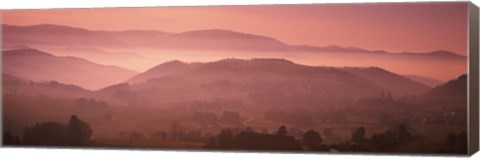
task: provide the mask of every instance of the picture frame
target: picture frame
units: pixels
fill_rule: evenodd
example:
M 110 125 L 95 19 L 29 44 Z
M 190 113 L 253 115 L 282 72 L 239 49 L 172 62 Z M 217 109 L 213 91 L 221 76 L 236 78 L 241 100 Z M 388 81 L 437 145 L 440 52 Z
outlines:
M 467 90 L 468 96 L 468 101 L 467 111 L 466 113 L 468 117 L 466 124 L 467 128 L 466 133 L 467 131 L 468 145 L 467 154 L 471 154 L 475 153 L 476 150 L 478 150 L 478 141 L 475 141 L 471 141 L 476 139 L 474 138 L 477 138 L 476 140 L 478 140 L 478 98 L 473 96 L 479 96 L 474 94 L 478 94 L 478 86 L 474 86 L 479 84 L 478 83 L 478 29 L 475 28 L 478 28 L 478 9 L 473 3 L 464 2 L 469 4 L 467 4 L 467 9 L 469 13 L 467 15 L 468 20 L 468 24 L 464 24 L 468 26 L 468 31 L 469 35 L 467 35 L 468 39 L 468 45 L 467 50 L 468 48 L 468 54 L 465 55 L 468 57 L 468 63 L 469 65 L 465 68 L 469 71 L 465 73 L 469 74 L 468 75 L 467 80 L 468 84 L 468 92 Z M 79 109 L 84 108 L 88 109 L 92 107 L 88 107 L 93 104 L 96 106 L 102 106 L 105 104 L 103 103 L 108 104 L 108 108 L 110 106 L 110 102 L 109 101 L 105 102 L 103 102 L 99 99 L 95 98 L 90 98 L 86 97 L 84 98 L 80 97 L 77 99 L 72 101 L 73 106 L 78 106 Z M 251 51 L 252 48 L 247 47 L 247 48 L 243 47 L 243 45 L 238 46 L 238 45 L 233 44 L 229 43 L 223 44 L 228 46 L 225 47 L 227 48 L 221 48 L 221 46 L 216 45 L 218 44 L 213 45 L 209 45 L 208 43 L 209 41 L 205 42 L 208 44 L 206 44 L 193 40 L 195 41 L 187 45 L 194 45 L 194 50 L 197 49 L 204 49 L 208 50 L 212 49 L 216 49 L 220 47 L 220 50 L 224 50 L 232 47 L 238 49 L 245 49 L 249 51 Z M 225 100 L 219 99 L 221 100 L 216 100 L 212 99 L 202 103 L 201 101 L 199 102 L 194 102 L 199 100 L 191 100 L 191 102 L 189 102 L 187 106 L 190 108 L 191 105 L 205 106 L 210 106 L 210 104 L 218 104 L 219 101 L 221 105 L 222 104 L 232 104 L 234 105 L 239 103 L 235 100 Z M 239 118 L 236 120 L 241 120 L 245 121 L 246 120 L 248 121 L 249 117 L 241 116 L 242 113 L 234 113 L 236 112 L 230 113 L 230 111 L 224 111 L 223 114 L 214 114 L 216 118 L 217 117 L 220 116 L 221 117 L 216 119 L 225 118 L 235 118 Z M 66 39 L 70 39 L 75 42 L 69 43 L 68 40 L 63 40 L 63 44 L 68 45 L 72 44 L 74 46 L 76 42 L 87 42 L 87 44 L 85 45 L 92 46 L 101 42 L 97 41 L 92 40 L 90 44 L 87 37 L 87 41 L 76 41 L 72 40 L 75 38 L 68 38 Z M 279 99 L 284 97 L 279 97 L 281 98 L 277 98 L 273 101 L 269 100 L 269 101 L 262 100 L 262 98 L 258 98 L 254 99 L 254 101 L 259 102 L 266 102 L 266 104 L 273 104 L 277 103 L 279 104 L 283 104 L 282 102 L 289 102 L 285 100 L 283 100 Z M 3 65 L 1 66 L 5 68 L 1 71 L 4 72 L 12 72 L 17 71 L 17 72 L 14 73 L 21 74 L 17 70 L 19 70 L 18 67 L 21 67 L 17 65 L 13 66 L 9 66 Z M 356 48 L 346 47 L 334 47 L 336 46 L 327 47 L 329 46 L 322 48 L 314 48 L 315 49 L 324 49 L 328 48 L 332 50 L 328 50 L 331 51 L 337 49 L 344 49 L 341 51 L 347 51 L 345 50 L 352 51 L 357 51 L 357 49 Z M 208 112 L 202 111 L 198 113 L 194 113 L 191 115 L 199 115 L 198 118 L 194 119 L 196 121 L 203 119 L 208 118 L 211 116 Z M 86 49 L 84 45 L 83 48 L 80 48 L 76 47 L 76 49 L 72 49 L 72 47 L 64 48 L 61 49 L 68 49 L 68 51 L 72 52 L 79 51 L 76 53 L 81 54 L 85 54 L 85 50 L 81 49 Z M 38 80 L 38 77 L 36 81 L 36 82 L 40 82 L 38 84 L 40 85 L 44 84 L 56 86 L 63 86 L 61 82 L 48 82 L 42 83 L 42 79 Z M 132 135 L 136 140 L 138 136 L 141 140 L 141 134 L 133 132 L 124 133 L 128 138 L 131 142 L 132 138 Z M 237 32 L 221 32 L 220 35 L 213 31 L 218 31 L 216 30 L 209 30 L 212 31 L 215 36 L 219 36 L 223 38 L 224 34 L 231 35 L 231 34 L 238 35 L 233 33 L 239 33 Z M 106 112 L 101 115 L 102 116 L 106 119 L 110 118 L 111 120 L 109 121 L 112 121 L 114 117 L 118 116 L 117 115 L 110 113 Z M 273 64 L 279 64 L 275 62 L 283 62 L 285 62 L 281 60 L 279 61 L 274 60 L 274 61 L 268 61 L 256 60 L 248 59 L 245 61 L 250 62 L 274 62 Z M 14 30 L 18 28 L 13 29 L 3 26 L 2 29 L 5 38 L 5 33 L 8 38 L 10 32 L 15 32 L 13 31 L 3 31 L 6 30 Z M 221 86 L 226 84 L 228 87 L 229 83 L 227 82 L 214 82 L 216 83 L 211 83 L 215 86 Z M 356 69 L 352 69 L 346 68 L 345 69 L 341 71 L 346 71 L 352 74 L 357 73 Z M 384 96 L 390 96 L 391 91 L 383 91 L 382 89 L 382 99 Z M 242 60 L 238 60 L 234 59 L 228 60 L 230 59 L 227 59 L 223 61 L 230 62 L 245 62 Z M 169 46 L 168 39 L 166 43 L 159 43 L 162 45 L 170 47 L 175 47 L 176 43 Z M 7 63 L 5 54 L 2 49 L 2 53 L 3 59 L 2 64 L 9 63 Z M 265 139 L 265 141 L 261 141 L 257 143 L 264 142 L 270 138 L 264 138 L 260 136 L 259 137 L 252 140 L 260 140 Z M 95 86 L 101 87 L 103 87 L 95 84 L 88 85 L 90 84 L 85 84 L 81 86 L 97 87 Z M 18 93 L 14 87 L 15 90 L 7 91 L 5 90 L 7 89 L 3 89 L 4 94 L 6 93 L 4 92 L 14 93 Z M 38 38 L 34 40 L 32 41 L 38 42 L 36 41 L 39 38 L 37 37 L 26 35 L 25 38 L 32 38 L 32 39 L 36 38 Z M 302 47 L 298 46 L 300 47 L 295 47 L 297 48 L 306 50 L 313 49 L 313 48 L 309 47 Z M 118 64 L 116 65 L 122 64 L 127 65 L 129 64 L 121 63 L 116 63 L 112 61 L 112 62 L 107 64 L 115 65 Z M 257 46 L 253 48 L 255 48 L 260 47 L 259 49 L 272 49 L 269 47 Z M 168 62 L 165 63 L 174 64 L 178 64 L 182 65 L 184 63 L 180 62 L 176 62 L 174 61 L 170 63 Z M 198 32 L 194 32 L 193 33 L 190 38 L 196 38 Z M 100 72 L 99 74 L 107 74 L 107 72 L 112 72 L 116 70 L 108 70 L 104 72 Z M 8 17 L 8 11 L 2 11 L 4 16 L 6 16 L 2 18 Z M 108 147 L 106 148 L 112 147 L 116 148 L 118 147 L 122 148 L 119 146 L 111 146 L 107 145 L 105 146 L 98 146 L 101 147 Z M 75 118 L 72 114 L 72 117 L 70 117 L 70 122 L 73 120 L 79 120 L 77 119 L 75 114 Z M 94 57 L 87 57 L 83 56 L 86 58 L 90 58 L 90 60 L 95 60 L 100 61 L 100 57 L 99 59 L 94 59 Z M 120 94 L 121 95 L 116 97 L 123 99 L 129 95 L 123 96 L 123 94 Z M 10 110 L 5 110 L 5 107 L 3 111 L 6 116 L 10 113 L 6 113 Z M 170 124 L 172 127 L 175 126 L 175 121 L 171 121 Z M 269 111 L 270 113 L 268 114 L 271 114 L 275 115 L 277 111 Z M 3 42 L 7 42 L 12 41 L 14 40 L 7 39 L 6 41 L 4 37 Z M 107 46 L 110 44 L 108 43 L 102 43 L 99 45 Z M 191 54 L 185 53 L 181 55 L 185 56 L 192 56 Z M 161 80 L 161 82 L 173 82 L 170 80 Z M 119 81 L 105 81 L 105 83 L 108 83 L 117 82 Z M 3 79 L 8 78 L 9 80 L 11 76 L 3 76 Z M 174 104 L 178 107 L 182 107 L 184 105 L 178 104 Z M 122 132 L 117 132 L 119 137 L 121 138 Z M 281 91 L 283 90 L 274 89 L 274 90 L 270 92 Z M 160 147 L 158 149 L 163 150 L 169 148 Z M 302 144 L 303 148 L 307 148 L 308 145 Z M 173 81 L 177 81 L 181 79 L 175 78 L 174 77 Z M 247 137 L 257 137 L 257 135 L 248 136 L 247 134 Z M 189 8 L 187 7 L 183 9 L 193 9 L 197 7 Z M 8 60 L 11 61 L 20 62 L 20 60 Z M 121 84 L 118 84 L 120 85 L 114 85 L 121 87 L 125 85 Z M 261 87 L 262 84 L 258 85 L 253 86 L 255 87 Z M 59 92 L 54 92 L 53 94 L 63 96 L 57 93 Z M 133 105 L 128 105 L 131 103 L 126 103 L 127 108 L 128 107 Z M 271 120 L 271 116 L 267 116 L 264 113 L 263 117 L 270 117 Z M 81 80 L 76 83 L 80 84 L 83 84 Z M 352 132 L 352 140 L 349 141 L 353 141 L 353 136 L 355 132 Z M 368 138 L 371 140 L 373 139 L 373 135 L 370 135 L 372 136 Z M 242 148 L 248 147 L 251 145 L 245 145 L 247 146 L 242 146 Z M 205 35 L 204 32 L 200 32 L 200 35 Z M 220 67 L 226 67 L 224 66 L 228 67 L 230 65 L 224 65 Z M 360 76 L 363 74 L 355 74 L 355 76 Z M 247 8 L 249 6 L 237 6 L 239 7 L 245 7 Z M 62 29 L 56 28 L 52 30 L 60 30 Z M 157 8 L 160 9 L 169 9 L 168 7 L 166 8 Z M 147 9 L 158 9 L 156 8 L 144 8 Z M 40 26 L 43 27 L 47 27 L 50 25 L 43 25 L 45 26 Z M 266 132 L 269 133 L 266 135 L 274 135 L 274 134 Z M 230 151 L 232 150 L 227 150 L 230 148 L 226 148 L 225 152 L 226 151 Z M 263 42 L 261 41 L 265 39 L 261 39 L 261 40 L 255 42 Z M 195 63 L 195 61 L 192 61 L 194 65 L 199 63 Z M 27 75 L 27 78 L 33 78 L 35 77 L 31 77 Z M 128 9 L 126 8 L 115 8 L 118 9 Z M 4 83 L 4 87 L 9 85 Z M 308 131 L 308 128 L 304 129 L 302 130 Z M 454 133 L 453 137 L 457 137 L 456 133 L 455 135 Z M 338 4 L 341 5 L 350 5 L 348 4 Z M 131 8 L 134 9 L 143 9 L 141 8 Z M 35 45 L 44 45 L 42 44 L 32 44 Z M 193 64 L 187 62 L 189 66 L 190 65 Z M 197 124 L 202 124 L 201 122 L 197 122 Z M 31 128 L 35 127 L 33 123 Z M 279 51 L 276 47 L 274 50 Z M 27 52 L 26 54 L 33 53 L 31 52 Z M 62 55 L 54 54 L 57 56 L 61 56 Z M 6 105 L 4 101 L 4 106 L 2 106 L 3 108 Z M 240 35 L 246 35 L 241 33 L 240 31 Z M 55 40 L 53 36 L 51 40 Z M 186 45 L 181 45 L 179 46 L 183 47 Z M 367 129 L 367 133 L 371 133 Z M 182 150 L 184 148 L 178 148 L 178 149 Z M 275 4 L 270 7 L 275 7 Z M 236 6 L 232 6 L 230 7 L 235 8 Z M 201 59 L 204 60 L 209 60 L 208 58 L 206 59 Z M 143 64 L 147 61 L 142 61 Z M 7 71 L 8 68 L 13 68 L 11 69 Z M 74 83 L 73 80 L 69 83 Z M 206 87 L 210 86 L 207 83 Z M 4 125 L 9 124 L 4 122 Z M 172 149 L 177 150 L 177 147 Z M 337 151 L 334 148 L 333 152 Z M 7 48 L 6 47 L 2 45 L 3 48 Z M 54 51 L 60 52 L 62 52 L 58 50 Z M 133 104 L 140 104 L 137 102 Z M 251 151 L 248 149 L 246 149 L 246 151 Z M 350 151 L 354 153 L 357 151 Z M 76 78 L 82 78 L 80 77 L 73 77 Z M 131 34 L 127 36 L 131 37 Z M 251 38 L 251 36 L 248 36 L 248 38 Z M 101 37 L 99 37 L 94 38 L 97 39 Z M 13 44 L 15 45 L 15 47 L 19 45 Z M 304 64 L 309 62 L 305 62 L 302 64 Z M 266 89 L 262 89 L 263 92 Z M 320 91 L 316 91 L 316 95 L 318 92 Z M 64 120 L 65 123 L 68 120 Z M 398 128 L 401 128 L 401 126 L 398 126 Z M 331 145 L 327 147 L 331 148 Z M 364 153 L 361 150 L 360 153 Z M 223 6 L 225 7 L 229 7 L 230 6 Z M 164 79 L 169 79 L 167 78 L 161 78 Z M 251 95 L 255 95 L 255 94 L 248 94 Z M 412 153 L 415 154 L 420 154 L 418 153 Z M 111 9 L 112 11 L 116 9 Z M 192 33 L 192 32 L 186 32 L 188 33 Z M 247 33 L 246 33 L 248 35 L 252 35 Z M 84 126 L 80 124 L 79 126 Z M 243 150 L 239 150 L 241 151 L 245 150 L 244 148 Z M 366 153 L 371 153 L 367 151 Z M 455 2 L 450 2 L 453 3 L 457 3 Z M 349 4 L 352 5 L 356 5 L 354 4 Z M 38 97 L 42 97 L 40 96 L 35 96 Z M 236 151 L 235 148 L 233 151 Z M 261 7 L 263 6 L 259 6 L 257 7 Z M 216 8 L 214 7 L 214 9 L 218 9 Z M 255 34 L 253 36 L 256 37 Z M 112 88 L 116 88 L 118 87 L 114 87 Z M 41 90 L 39 91 L 43 91 L 45 90 Z M 260 95 L 261 94 L 257 94 L 256 95 Z M 271 97 L 267 97 L 267 99 L 269 98 Z M 276 102 L 276 101 L 280 101 L 280 102 Z M 299 102 L 295 102 L 293 103 L 297 103 Z M 307 104 L 309 103 L 305 103 L 303 104 Z M 322 135 L 324 134 L 326 133 L 322 133 Z M 66 147 L 68 148 L 68 144 Z M 155 146 L 155 148 L 153 149 L 157 149 Z M 360 52 L 363 51 L 362 49 Z M 67 93 L 64 94 L 68 95 Z M 338 65 L 335 66 L 338 67 Z M 240 116 L 236 116 L 239 115 L 240 114 Z M 81 116 L 80 119 L 82 119 Z M 474 131 L 477 130 L 477 132 Z M 476 34 L 474 33 L 477 32 Z M 476 43 L 474 42 L 477 41 Z M 396 95 L 395 98 L 397 97 Z M 84 105 L 85 102 L 85 107 Z M 189 149 L 188 147 L 187 150 Z

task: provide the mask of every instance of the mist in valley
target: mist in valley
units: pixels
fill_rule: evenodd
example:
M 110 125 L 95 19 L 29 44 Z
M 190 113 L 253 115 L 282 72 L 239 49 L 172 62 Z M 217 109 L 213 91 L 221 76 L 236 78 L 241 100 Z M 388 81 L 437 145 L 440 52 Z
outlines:
M 408 51 L 400 52 L 340 45 L 305 45 L 289 43 L 269 36 L 227 29 L 195 29 L 177 32 L 135 29 L 122 31 L 89 29 L 80 27 L 52 24 L 18 25 L 2 22 L 2 78 L 3 144 L 9 146 L 98 147 L 154 149 L 319 152 L 356 152 L 435 153 L 465 154 L 467 142 L 467 59 L 466 52 L 456 52 L 442 49 L 442 45 L 420 52 Z

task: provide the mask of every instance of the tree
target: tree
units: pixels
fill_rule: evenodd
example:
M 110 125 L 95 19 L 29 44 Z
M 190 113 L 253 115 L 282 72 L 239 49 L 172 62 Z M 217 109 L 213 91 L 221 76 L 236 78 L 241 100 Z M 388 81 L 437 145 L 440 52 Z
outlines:
M 455 133 L 450 133 L 446 136 L 445 140 L 445 144 L 449 149 L 453 149 L 455 145 L 455 141 L 456 137 Z
M 365 128 L 363 127 L 361 127 L 357 129 L 352 135 L 351 142 L 358 144 L 362 144 L 365 140 Z
M 215 139 L 212 137 L 211 136 L 208 140 L 206 146 L 205 144 L 205 148 L 209 149 L 213 149 L 217 147 L 217 143 Z
M 3 135 L 3 145 L 19 145 L 21 144 L 20 139 L 18 136 L 15 136 L 11 134 L 11 133 L 7 131 L 8 132 L 4 132 Z
M 264 134 L 247 132 L 241 132 L 236 136 L 232 145 L 231 148 L 235 149 L 248 150 L 253 150 L 274 151 L 298 151 L 302 150 L 300 143 L 290 136 L 284 136 Z
M 233 141 L 234 137 L 233 131 L 230 129 L 223 129 L 220 133 L 218 137 L 218 142 L 221 148 L 222 147 L 226 148 L 230 147 Z
M 170 135 L 171 139 L 175 141 L 179 141 L 180 137 L 184 135 L 185 131 L 185 127 L 178 121 L 176 120 L 172 120 L 170 123 Z
M 72 115 L 70 119 L 69 124 L 66 125 L 55 122 L 48 122 L 38 123 L 31 127 L 25 127 L 23 134 L 23 144 L 28 145 L 56 146 L 64 146 L 68 145 L 73 146 L 79 146 L 87 144 L 92 133 L 89 125 L 81 120 L 75 115 Z
M 381 133 L 379 134 L 374 134 L 372 137 L 370 143 L 371 141 L 372 145 L 379 149 L 384 149 L 388 147 L 389 145 L 389 141 L 385 135 L 386 134 Z
M 402 124 L 398 126 L 397 131 L 397 138 L 398 140 L 403 142 L 407 142 L 411 141 L 413 137 L 411 133 L 409 132 L 404 124 Z
M 168 136 L 167 138 L 167 133 L 163 131 L 158 131 L 154 133 L 151 137 L 151 139 L 158 140 L 158 141 L 162 141 L 167 140 Z
M 32 127 L 26 127 L 24 130 L 24 134 L 23 138 L 25 146 L 26 145 L 32 145 L 53 146 L 61 146 L 66 145 L 65 134 L 65 126 L 61 124 L 54 122 L 46 122 L 42 123 L 38 123 L 36 124 Z
M 72 115 L 70 118 L 69 124 L 67 126 L 67 135 L 68 145 L 78 146 L 87 145 L 85 144 L 89 142 L 88 141 L 92 134 L 92 131 L 89 125 L 81 120 L 75 115 Z
M 303 135 L 303 139 L 304 145 L 308 148 L 306 149 L 310 150 L 314 149 L 317 146 L 321 144 L 322 140 L 322 138 L 319 134 L 319 133 L 313 130 L 309 130 Z
M 463 131 L 458 134 L 453 133 L 449 133 L 446 137 L 445 141 L 446 151 L 451 153 L 455 153 L 464 154 L 468 152 L 468 143 L 467 132 L 465 131 Z
M 196 142 L 200 142 L 204 141 L 202 135 L 203 134 L 199 131 L 195 131 L 194 130 L 187 132 L 187 134 L 185 136 L 184 140 Z
M 269 134 L 268 130 L 266 128 L 262 128 L 261 133 L 264 134 Z
M 458 150 L 455 152 L 465 154 L 468 152 L 468 136 L 467 131 L 464 131 L 460 132 L 457 136 L 457 138 L 459 142 L 458 145 L 459 143 Z
M 282 136 L 286 136 L 288 132 L 287 129 L 283 124 L 281 127 L 280 126 L 276 133 L 276 135 Z

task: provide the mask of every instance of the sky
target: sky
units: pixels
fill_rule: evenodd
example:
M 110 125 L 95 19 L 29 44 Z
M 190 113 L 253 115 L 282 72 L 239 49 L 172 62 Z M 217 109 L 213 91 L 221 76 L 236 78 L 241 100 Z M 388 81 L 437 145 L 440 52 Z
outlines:
M 446 50 L 465 55 L 467 54 L 467 17 L 468 3 L 463 2 L 435 3 L 424 3 L 338 4 L 302 5 L 224 6 L 198 7 L 169 7 L 147 8 L 85 9 L 73 9 L 2 11 L 2 23 L 14 25 L 33 25 L 46 23 L 79 27 L 91 30 L 156 30 L 170 32 L 180 32 L 204 29 L 224 29 L 272 37 L 289 44 L 300 44 L 321 46 L 336 45 L 357 47 L 372 50 L 383 50 L 391 52 L 428 52 L 438 50 Z

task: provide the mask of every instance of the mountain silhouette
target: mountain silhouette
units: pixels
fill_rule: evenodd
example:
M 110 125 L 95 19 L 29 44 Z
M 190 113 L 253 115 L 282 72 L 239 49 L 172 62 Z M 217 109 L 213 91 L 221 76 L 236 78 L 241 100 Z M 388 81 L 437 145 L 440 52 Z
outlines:
M 411 74 L 407 75 L 402 75 L 414 81 L 416 81 L 424 84 L 428 86 L 433 88 L 434 87 L 438 86 L 444 83 L 444 82 L 439 80 L 427 77 L 415 75 L 410 75 Z
M 202 63 L 186 63 L 178 61 L 167 62 L 159 65 L 143 73 L 137 75 L 128 81 L 131 85 L 127 96 L 122 97 L 140 97 L 144 104 L 162 104 L 158 102 L 180 102 L 200 97 L 205 98 L 213 98 L 228 95 L 235 98 L 249 98 L 260 104 L 269 105 L 319 104 L 324 100 L 328 98 L 355 98 L 369 96 L 376 96 L 380 93 L 382 89 L 369 81 L 357 76 L 339 69 L 330 67 L 316 67 L 297 64 L 284 59 L 252 59 L 248 60 L 238 59 L 225 59 L 217 61 Z M 125 94 L 123 90 L 104 95 L 116 96 L 120 93 Z
M 144 73 L 141 73 L 137 75 L 130 79 L 129 80 L 130 83 L 136 83 L 146 81 L 153 78 L 166 77 L 166 76 L 178 74 L 193 69 L 191 68 L 195 68 L 194 64 L 189 64 L 182 62 L 178 60 L 174 60 L 172 61 L 166 62 L 149 69 Z
M 353 47 L 344 47 L 336 45 L 332 45 L 323 47 L 314 46 L 302 45 L 292 45 L 291 48 L 292 50 L 303 51 L 310 51 L 329 52 L 346 52 L 365 53 L 388 53 L 384 51 L 371 51 L 364 49 Z
M 442 108 L 439 110 L 446 110 L 450 109 L 449 113 L 450 112 L 455 111 L 461 116 L 465 116 L 467 111 L 466 112 L 466 108 L 468 104 L 467 99 L 468 96 L 467 81 L 468 76 L 465 74 L 433 88 L 429 91 L 416 97 L 411 98 L 410 102 L 427 107 L 434 109 Z M 465 117 L 460 117 L 463 123 L 465 121 Z
M 81 28 L 64 26 L 61 25 L 45 24 L 26 26 L 22 26 L 8 25 L 2 24 L 2 35 L 6 44 L 11 45 L 17 45 L 42 46 L 44 42 L 49 45 L 64 46 L 62 45 L 79 46 L 110 46 L 121 47 L 127 45 L 113 37 L 95 33 L 95 32 Z
M 467 85 L 468 87 L 467 81 L 468 75 L 464 74 L 453 80 L 451 80 L 445 83 L 434 88 L 423 96 L 428 97 L 433 99 L 436 98 L 438 99 L 441 98 L 466 98 L 467 96 Z
M 18 77 L 11 75 L 3 73 L 2 74 L 2 80 L 3 82 L 16 83 L 27 83 L 28 81 L 24 79 L 22 79 Z
M 16 94 L 35 96 L 52 96 L 66 98 L 76 98 L 86 96 L 92 92 L 90 91 L 78 86 L 70 84 L 66 84 L 60 83 L 56 81 L 49 81 L 35 82 L 24 79 L 11 75 L 3 73 L 2 75 L 3 91 L 3 95 L 18 95 Z
M 45 51 L 58 56 L 72 56 L 88 60 L 99 64 L 108 65 L 113 65 L 125 68 L 136 70 L 144 70 L 154 65 L 158 64 L 157 58 L 147 57 L 138 53 L 130 51 L 116 51 L 118 50 L 111 51 L 107 51 L 102 49 L 91 47 L 67 47 L 63 48 L 49 48 L 51 49 L 46 48 Z M 143 64 L 136 64 L 141 63 Z
M 201 30 L 189 31 L 175 34 L 171 34 L 157 41 L 157 45 L 167 49 L 207 50 L 219 50 L 242 51 L 289 51 L 289 46 L 275 39 L 268 37 L 263 36 L 231 31 L 229 30 L 211 29 L 213 30 Z
M 115 96 L 120 93 L 126 97 L 133 97 L 137 100 L 141 100 L 146 104 L 162 104 L 162 102 L 180 102 L 195 98 L 211 98 L 220 97 L 225 95 L 236 98 L 248 98 L 259 104 L 270 105 L 315 105 L 322 104 L 326 100 L 335 98 L 340 99 L 352 99 L 364 97 L 375 97 L 380 95 L 381 91 L 391 91 L 394 96 L 414 95 L 427 92 L 430 88 L 422 84 L 379 68 L 351 68 L 317 67 L 298 64 L 284 59 L 270 59 L 262 58 L 245 60 L 241 59 L 230 58 L 212 62 L 198 63 L 188 63 L 177 60 L 163 63 L 135 76 L 127 81 L 131 84 L 106 88 L 102 94 L 106 96 Z
M 155 46 L 158 42 L 158 41 L 167 36 L 174 33 L 152 30 L 126 30 L 124 31 L 92 31 L 97 34 L 114 38 L 126 44 L 131 47 L 150 47 Z
M 172 35 L 177 37 L 196 38 L 203 38 L 201 39 L 210 38 L 231 39 L 259 39 L 275 41 L 280 44 L 282 44 L 281 42 L 275 39 L 269 37 L 244 33 L 227 30 L 217 29 L 209 29 L 205 30 L 201 30 L 189 31 L 176 34 Z
M 378 67 L 358 68 L 347 67 L 342 69 L 346 71 L 366 79 L 378 85 L 386 91 L 390 91 L 394 97 L 395 96 L 416 95 L 425 93 L 430 90 L 430 87 L 419 82 L 414 81 L 400 75 L 392 73 Z
M 262 51 L 298 51 L 339 52 L 385 54 L 389 55 L 404 56 L 418 55 L 423 56 L 437 56 L 461 58 L 466 58 L 464 56 L 443 50 L 428 52 L 418 52 L 414 53 L 410 52 L 397 53 L 393 53 L 380 50 L 370 50 L 353 47 L 344 47 L 336 45 L 324 46 L 325 47 L 305 45 L 289 45 L 277 39 L 265 36 L 245 33 L 228 30 L 216 29 L 195 30 L 178 33 L 174 33 L 152 30 L 136 30 L 114 31 L 96 31 L 80 28 L 60 25 L 46 24 L 26 26 L 19 26 L 2 24 L 7 44 L 11 40 L 36 40 L 49 43 L 63 43 L 68 42 L 72 44 L 83 45 L 113 45 L 133 47 L 149 47 L 175 49 L 202 49 L 225 50 L 239 50 Z M 54 38 L 46 38 L 50 36 L 68 37 L 72 42 L 68 40 L 61 40 Z M 35 36 L 40 35 L 46 36 L 45 38 Z M 81 39 L 84 41 L 78 41 L 74 39 Z
M 142 63 L 147 63 L 143 68 L 129 62 L 102 62 L 102 64 L 111 64 L 141 71 L 159 62 L 154 59 L 171 60 L 164 57 L 172 57 L 185 61 L 213 61 L 229 57 L 246 58 L 285 58 L 302 64 L 341 67 L 345 66 L 354 67 L 380 67 L 399 74 L 411 74 L 429 77 L 442 80 L 447 80 L 457 76 L 466 71 L 467 57 L 458 52 L 454 53 L 446 50 L 439 50 L 428 52 L 391 52 L 346 46 L 331 45 L 327 46 L 297 45 L 285 43 L 280 40 L 270 37 L 229 30 L 216 29 L 194 30 L 176 33 L 152 30 L 99 31 L 67 26 L 44 24 L 41 25 L 23 26 L 4 25 L 4 47 L 11 47 L 22 45 L 47 51 L 56 55 L 64 55 L 70 53 L 65 49 L 76 48 L 92 48 L 109 52 L 134 52 L 153 59 L 140 58 Z M 98 62 L 99 58 L 88 56 L 81 56 L 85 59 Z M 440 72 L 431 71 L 432 67 L 444 70 Z M 115 59 L 117 54 L 103 60 Z M 58 52 L 53 50 L 59 48 Z M 72 52 L 72 57 L 76 54 Z M 119 56 L 125 55 L 120 53 Z
M 134 75 L 136 72 L 115 66 L 100 65 L 80 58 L 72 57 L 62 57 L 56 56 L 34 49 L 21 49 L 19 50 L 3 51 L 3 69 L 4 73 L 16 76 L 24 79 L 38 82 L 39 81 L 56 81 L 68 84 L 72 84 L 91 89 L 97 89 L 120 82 Z
M 443 50 L 436 50 L 438 51 L 433 51 L 424 53 L 416 52 L 418 53 L 407 52 L 399 53 L 395 55 L 408 56 L 424 57 L 427 58 L 440 58 L 447 59 L 445 58 L 456 59 L 465 59 L 466 57 L 462 55 L 459 55 L 449 51 Z
M 62 33 L 67 34 L 71 34 L 88 35 L 93 33 L 91 31 L 81 28 L 64 26 L 62 25 L 48 24 L 44 24 L 25 26 L 19 26 L 3 24 L 2 28 L 6 30 L 5 32 L 12 33 L 18 33 L 45 34 L 53 33 L 54 34 L 60 34 Z

